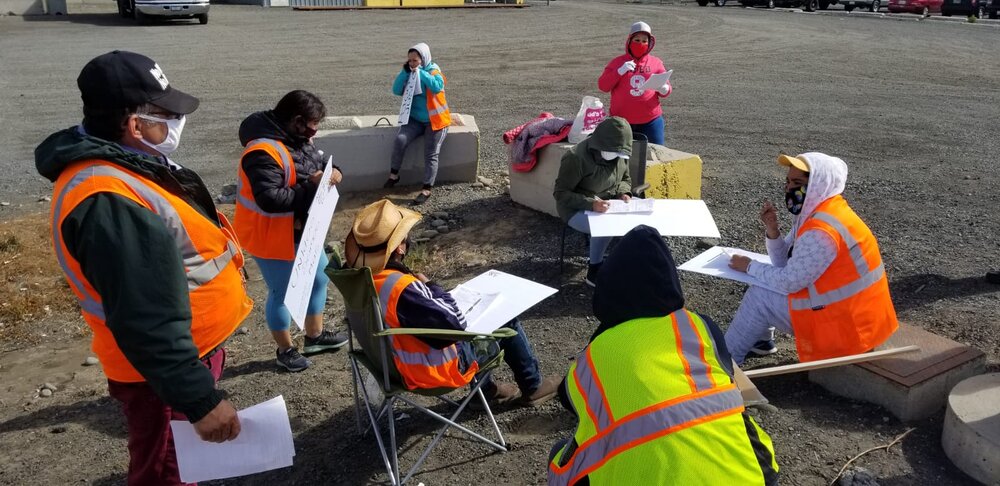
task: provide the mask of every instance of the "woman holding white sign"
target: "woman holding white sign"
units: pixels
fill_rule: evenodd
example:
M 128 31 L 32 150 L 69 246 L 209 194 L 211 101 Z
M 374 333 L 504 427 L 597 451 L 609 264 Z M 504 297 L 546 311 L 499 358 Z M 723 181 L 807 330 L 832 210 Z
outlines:
M 774 327 L 795 335 L 799 359 L 804 362 L 866 352 L 883 343 L 898 327 L 878 244 L 870 229 L 850 207 L 841 194 L 845 187 L 848 168 L 841 159 L 816 152 L 810 152 L 793 157 L 781 155 L 777 161 L 788 168 L 785 189 L 785 206 L 794 216 L 793 228 L 784 238 L 780 237 L 776 210 L 770 202 L 764 204 L 759 216 L 765 227 L 766 245 L 772 264 L 759 263 L 741 255 L 731 256 L 729 267 L 749 274 L 782 293 L 756 286 L 749 287 L 725 337 L 727 347 L 738 364 L 742 364 L 748 353 L 769 354 L 777 351 L 772 340 Z
M 437 175 L 439 154 L 448 129 L 451 124 L 451 117 L 444 90 L 446 79 L 437 64 L 433 63 L 429 46 L 425 43 L 419 43 L 408 49 L 407 60 L 395 79 L 392 90 L 395 95 L 402 96 L 402 100 L 399 118 L 399 130 L 394 144 L 391 162 L 390 175 L 383 187 L 392 188 L 399 180 L 399 171 L 402 165 L 406 147 L 417 138 L 424 136 L 425 167 L 422 190 L 411 203 L 417 205 L 424 203 L 430 196 Z
M 240 164 L 234 226 L 243 247 L 256 260 L 269 291 L 265 311 L 267 324 L 278 347 L 276 354 L 277 364 L 292 372 L 307 369 L 312 364 L 295 348 L 290 332 L 291 316 L 284 301 L 297 249 L 309 210 L 322 178 L 326 158 L 311 142 L 319 124 L 326 115 L 325 107 L 320 99 L 308 91 L 296 90 L 285 95 L 273 110 L 254 113 L 242 122 L 239 132 L 241 142 L 245 147 Z M 323 330 L 323 314 L 329 281 L 324 272 L 328 261 L 324 252 L 320 257 L 306 314 L 304 355 L 343 347 L 347 342 L 346 334 Z M 331 183 L 337 184 L 343 176 L 335 165 Z

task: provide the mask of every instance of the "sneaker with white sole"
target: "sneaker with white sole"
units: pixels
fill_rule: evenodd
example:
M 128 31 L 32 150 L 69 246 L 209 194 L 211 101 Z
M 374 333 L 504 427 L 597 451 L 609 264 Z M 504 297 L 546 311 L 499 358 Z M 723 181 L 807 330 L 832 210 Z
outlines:
M 277 364 L 291 372 L 298 372 L 307 369 L 312 363 L 298 352 L 297 348 L 293 347 L 282 352 L 280 349 L 276 350 L 276 360 Z
M 338 334 L 328 330 L 323 330 L 318 336 L 314 337 L 305 336 L 302 354 L 309 355 L 331 350 L 335 350 L 345 346 L 348 342 L 347 334 L 342 332 Z
M 755 343 L 750 349 L 750 353 L 759 356 L 764 356 L 776 353 L 778 350 L 773 340 L 762 340 Z

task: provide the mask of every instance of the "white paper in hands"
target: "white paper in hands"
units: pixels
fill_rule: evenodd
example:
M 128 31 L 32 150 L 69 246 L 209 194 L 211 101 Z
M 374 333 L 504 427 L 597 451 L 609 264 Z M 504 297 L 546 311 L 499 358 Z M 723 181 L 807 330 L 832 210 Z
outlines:
M 241 432 L 235 440 L 221 443 L 212 443 L 201 440 L 191 423 L 184 421 L 171 421 L 171 425 L 181 482 L 190 483 L 242 476 L 284 467 L 291 466 L 295 454 L 292 434 L 286 406 L 282 395 L 238 412 L 241 428 Z
M 460 285 L 450 292 L 460 310 L 466 318 L 466 325 L 467 329 L 477 327 L 475 325 L 487 311 L 503 299 L 500 294 L 495 292 L 487 293 L 478 292 L 464 285 Z
M 674 70 L 671 69 L 664 73 L 652 74 L 640 88 L 642 90 L 647 90 L 649 89 L 656 90 L 664 86 L 669 80 Z
M 466 332 L 491 333 L 539 302 L 557 292 L 556 289 L 525 279 L 509 274 L 495 270 L 490 270 L 460 285 L 483 296 L 494 294 L 498 297 L 473 321 L 467 320 Z M 476 307 L 482 306 L 481 301 Z
M 679 266 L 678 269 L 737 281 L 765 288 L 787 296 L 787 293 L 768 286 L 749 274 L 735 270 L 728 266 L 732 256 L 737 255 L 745 256 L 756 262 L 771 264 L 769 256 L 734 248 L 715 246 Z
M 654 209 L 654 199 L 649 199 L 632 198 L 627 202 L 620 199 L 609 200 L 609 207 L 605 214 L 638 213 L 652 213 Z
M 320 256 L 325 250 L 326 238 L 339 197 L 339 192 L 331 182 L 333 171 L 331 155 L 328 160 L 314 199 L 310 207 L 308 216 L 297 251 L 285 295 L 284 302 L 293 319 L 300 329 L 304 329 L 304 323 Z

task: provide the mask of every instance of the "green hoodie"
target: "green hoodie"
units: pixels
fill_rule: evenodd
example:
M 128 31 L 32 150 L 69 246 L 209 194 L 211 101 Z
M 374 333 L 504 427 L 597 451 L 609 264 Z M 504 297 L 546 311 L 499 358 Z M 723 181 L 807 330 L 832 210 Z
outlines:
M 583 210 L 590 210 L 596 198 L 607 199 L 617 198 L 624 194 L 631 194 L 631 183 L 627 158 L 620 157 L 608 161 L 601 157 L 600 152 L 604 151 L 631 154 L 632 144 L 632 130 L 627 121 L 619 117 L 610 117 L 601 122 L 596 128 L 591 136 L 568 151 L 563 155 L 553 194 L 556 200 L 559 216 L 566 222 L 576 213 Z
M 200 420 L 223 399 L 211 373 L 201 362 L 190 332 L 191 314 L 187 280 L 180 252 L 173 237 L 158 215 L 122 196 L 110 193 L 98 193 L 82 201 L 64 219 L 60 231 L 68 252 L 79 262 L 83 275 L 101 297 L 106 317 L 106 324 L 121 351 L 164 403 L 185 414 L 192 423 Z M 77 127 L 53 133 L 35 149 L 35 163 L 39 173 L 54 182 L 71 163 L 82 160 L 101 159 L 142 175 L 149 180 L 183 199 L 206 217 L 219 224 L 211 195 L 195 172 L 182 168 L 172 170 L 155 157 L 128 150 L 118 144 L 85 134 Z

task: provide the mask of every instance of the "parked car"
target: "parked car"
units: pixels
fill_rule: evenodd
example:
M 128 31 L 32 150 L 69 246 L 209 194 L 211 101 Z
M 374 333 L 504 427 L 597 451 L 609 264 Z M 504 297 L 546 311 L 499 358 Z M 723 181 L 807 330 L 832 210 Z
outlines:
M 124 18 L 133 18 L 140 24 L 149 24 L 155 19 L 185 19 L 196 18 L 200 24 L 207 24 L 210 5 L 209 0 L 117 0 L 119 14 Z
M 940 12 L 942 4 L 944 0 L 888 0 L 887 9 L 890 13 L 916 13 L 926 16 L 933 12 Z
M 997 19 L 999 15 L 998 14 L 998 10 L 1000 10 L 1000 0 L 980 0 L 979 4 L 979 8 L 981 16 L 987 16 L 991 19 Z
M 765 6 L 768 8 L 782 7 L 801 8 L 806 11 L 824 10 L 828 9 L 830 5 L 836 4 L 840 0 L 739 0 L 742 5 L 746 7 L 759 6 Z M 993 0 L 999 2 L 1000 0 Z
M 857 8 L 861 8 L 866 9 L 871 12 L 878 12 L 882 4 L 881 0 L 842 0 L 840 1 L 844 6 L 845 11 L 850 12 Z
M 979 19 L 981 16 L 982 10 L 986 10 L 980 6 L 980 0 L 945 0 L 941 7 L 941 13 L 943 16 L 962 15 L 973 15 Z

